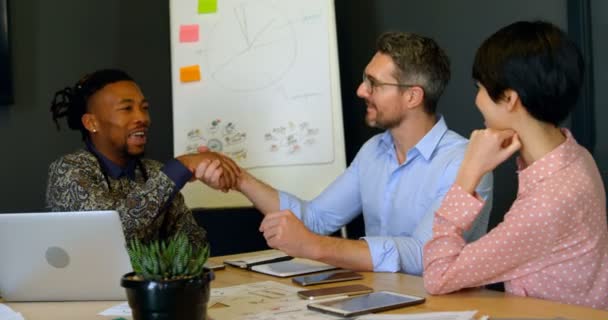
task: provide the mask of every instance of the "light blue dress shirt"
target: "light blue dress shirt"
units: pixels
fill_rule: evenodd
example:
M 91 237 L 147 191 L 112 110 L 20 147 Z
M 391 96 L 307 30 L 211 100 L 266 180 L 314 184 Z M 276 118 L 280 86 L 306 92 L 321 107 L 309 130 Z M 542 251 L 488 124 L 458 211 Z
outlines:
M 388 131 L 373 137 L 364 144 L 347 170 L 317 197 L 310 201 L 304 201 L 286 192 L 279 192 L 281 210 L 289 209 L 311 230 L 319 234 L 331 234 L 355 218 L 359 213 L 363 213 L 365 225 L 365 240 L 368 244 L 373 262 L 374 271 L 403 272 L 410 274 L 421 275 L 423 270 L 422 253 L 424 244 L 432 237 L 432 228 L 434 213 L 439 207 L 443 198 L 454 182 L 465 152 L 468 140 L 449 129 L 441 116 L 434 127 L 420 140 L 418 144 L 407 152 L 406 161 L 399 166 L 392 137 Z M 491 173 L 484 177 L 477 189 L 477 193 L 486 200 L 486 205 L 471 229 L 465 235 L 465 240 L 474 241 L 486 232 L 492 197 L 492 177 Z

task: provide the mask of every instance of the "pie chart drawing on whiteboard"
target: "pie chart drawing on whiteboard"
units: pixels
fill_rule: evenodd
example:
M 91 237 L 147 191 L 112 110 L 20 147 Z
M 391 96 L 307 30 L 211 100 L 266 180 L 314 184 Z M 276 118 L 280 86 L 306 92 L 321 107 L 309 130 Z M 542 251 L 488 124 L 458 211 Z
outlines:
M 206 54 L 211 78 L 224 88 L 235 91 L 253 91 L 267 88 L 279 82 L 293 66 L 296 60 L 297 48 L 296 36 L 292 23 L 275 7 L 262 1 L 257 0 L 253 2 L 243 2 L 226 11 L 224 17 L 217 22 L 210 32 Z

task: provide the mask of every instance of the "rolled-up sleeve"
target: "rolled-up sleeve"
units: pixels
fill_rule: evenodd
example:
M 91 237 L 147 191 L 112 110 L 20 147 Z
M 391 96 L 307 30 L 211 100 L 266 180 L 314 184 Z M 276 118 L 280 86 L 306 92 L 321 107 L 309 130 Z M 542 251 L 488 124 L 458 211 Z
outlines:
M 279 191 L 280 210 L 290 210 L 312 231 L 316 233 L 326 235 L 334 232 L 354 219 L 361 211 L 362 206 L 359 186 L 358 167 L 358 161 L 356 157 L 349 167 L 317 197 L 310 201 L 306 201 L 284 191 Z
M 432 238 L 432 232 L 434 213 L 435 209 L 439 207 L 442 201 L 438 200 L 432 207 L 420 222 L 411 236 L 377 237 L 362 237 L 368 244 L 373 263 L 373 268 L 375 272 L 403 272 L 415 275 L 422 275 L 423 269 L 423 264 L 422 253 L 424 244 Z

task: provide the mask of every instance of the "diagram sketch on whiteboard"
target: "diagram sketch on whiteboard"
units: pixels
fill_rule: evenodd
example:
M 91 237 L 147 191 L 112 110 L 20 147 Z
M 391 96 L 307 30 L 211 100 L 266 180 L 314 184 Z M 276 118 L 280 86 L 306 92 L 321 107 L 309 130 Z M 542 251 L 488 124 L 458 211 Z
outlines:
M 196 153 L 199 146 L 207 146 L 211 151 L 218 152 L 225 154 L 238 162 L 244 161 L 247 157 L 246 140 L 247 142 L 247 134 L 239 130 L 234 122 L 229 122 L 225 123 L 220 119 L 215 119 L 203 130 L 197 128 L 189 130 L 187 134 L 187 138 L 186 153 Z
M 331 163 L 334 159 L 334 131 L 329 61 L 328 14 L 325 0 L 219 0 L 216 13 L 198 15 L 186 6 L 179 5 L 179 19 L 175 26 L 199 25 L 199 41 L 184 43 L 172 38 L 172 55 L 177 73 L 184 66 L 199 66 L 201 81 L 174 83 L 173 92 L 174 99 L 175 147 L 180 152 L 195 153 L 201 144 L 230 157 L 244 168 L 304 165 Z
M 216 11 L 202 13 L 197 9 L 199 0 L 170 0 L 172 104 L 173 112 L 173 150 L 175 155 L 197 151 L 201 144 L 223 153 L 235 160 L 241 168 L 250 170 L 270 184 L 278 186 L 303 198 L 312 198 L 344 170 L 346 164 L 343 133 L 334 0 L 228 0 L 216 1 Z M 247 198 L 237 193 L 221 193 L 197 184 L 187 184 L 182 190 L 187 203 L 190 207 L 214 207 L 251 205 Z M 193 81 L 183 81 L 187 76 L 193 76 Z
M 208 43 L 208 47 L 205 51 L 208 64 L 211 68 L 210 73 L 211 77 L 223 87 L 235 91 L 248 91 L 266 88 L 280 81 L 295 63 L 297 51 L 297 38 L 292 23 L 286 18 L 286 14 L 269 2 L 259 1 L 244 1 L 237 4 L 220 20 L 213 26 Z M 281 55 L 273 54 L 281 51 Z M 273 59 L 265 58 L 273 55 Z
M 280 152 L 287 155 L 302 152 L 307 152 L 306 147 L 311 146 L 317 143 L 317 137 L 319 133 L 319 128 L 311 128 L 308 122 L 303 122 L 296 124 L 290 121 L 286 126 L 275 127 L 269 132 L 264 135 L 265 140 L 269 145 L 268 151 L 273 152 Z

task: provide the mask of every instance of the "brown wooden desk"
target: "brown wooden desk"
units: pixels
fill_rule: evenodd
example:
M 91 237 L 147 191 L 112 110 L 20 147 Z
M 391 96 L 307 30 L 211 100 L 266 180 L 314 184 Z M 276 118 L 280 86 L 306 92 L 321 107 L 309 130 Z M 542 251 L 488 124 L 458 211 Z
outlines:
M 422 278 L 398 273 L 364 273 L 364 280 L 344 282 L 338 285 L 359 283 L 367 285 L 377 290 L 387 290 L 422 296 L 426 296 L 427 300 L 424 304 L 395 310 L 387 313 L 413 313 L 424 312 L 478 310 L 478 315 L 488 315 L 492 317 L 551 318 L 559 316 L 570 319 L 593 320 L 608 320 L 608 311 L 599 310 L 536 299 L 517 297 L 498 292 L 482 289 L 467 290 L 452 294 L 441 296 L 428 296 L 423 287 Z M 14 310 L 22 313 L 26 320 L 51 319 L 61 320 L 112 319 L 112 317 L 97 316 L 97 313 L 121 302 L 113 301 L 105 302 L 47 302 L 25 303 L 5 303 Z M 282 279 L 231 267 L 216 272 L 216 277 L 211 286 L 217 288 L 247 283 L 271 280 L 292 285 L 290 278 Z M 225 258 L 233 256 L 211 258 L 217 262 L 221 262 Z M 314 287 L 323 287 L 334 286 L 339 284 L 328 284 Z

